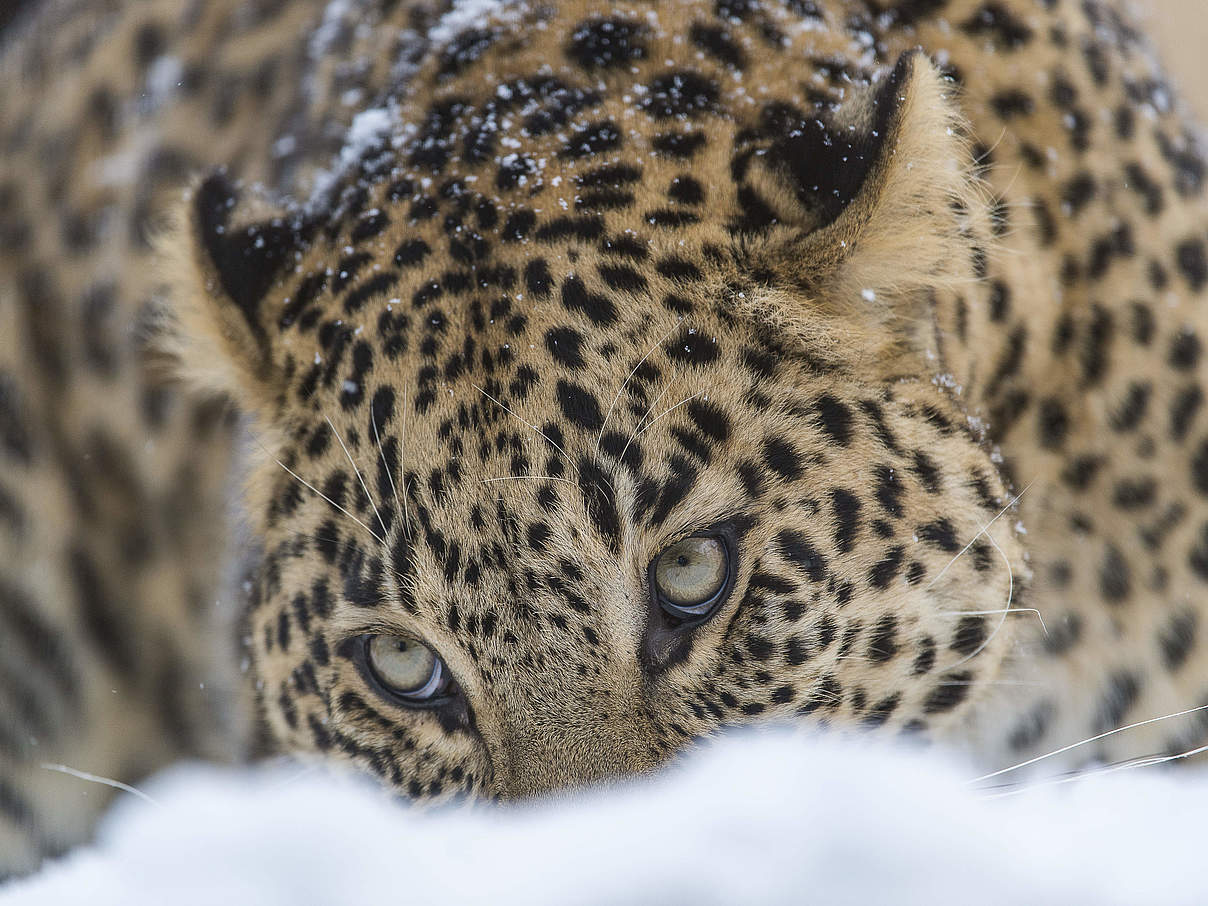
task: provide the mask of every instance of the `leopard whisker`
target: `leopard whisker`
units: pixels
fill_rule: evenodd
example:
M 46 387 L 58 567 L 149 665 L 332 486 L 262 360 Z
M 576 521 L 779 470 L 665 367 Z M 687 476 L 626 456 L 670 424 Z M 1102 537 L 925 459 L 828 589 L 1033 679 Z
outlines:
M 1003 626 L 1011 609 L 1011 603 L 1013 599 L 1014 587 L 1014 579 L 1013 570 L 1009 559 L 992 535 L 987 532 L 986 537 L 1002 558 L 1008 572 L 1008 591 L 1006 607 L 1001 609 L 1002 617 L 992 633 L 973 651 L 946 669 L 950 671 L 974 658 L 989 646 Z
M 520 421 L 560 452 L 572 469 L 578 472 L 577 466 L 567 452 L 550 438 L 536 425 L 529 422 L 478 386 L 473 388 L 501 408 L 505 412 Z
M 618 458 L 618 462 L 623 462 L 625 454 L 638 435 L 646 419 L 674 382 L 678 378 L 679 370 L 677 369 L 667 383 L 656 397 L 649 405 L 639 420 L 633 431 L 630 435 Z
M 1116 763 L 1092 770 L 1070 772 L 1062 776 L 1035 783 L 1016 783 L 1007 788 L 1001 788 L 994 792 L 987 792 L 984 798 L 995 799 L 1084 780 L 1090 778 L 1101 777 L 1121 771 L 1155 766 L 1174 761 L 1190 758 L 1208 751 L 1208 743 L 1182 752 L 1172 754 L 1143 756 Z
M 1130 730 L 1207 710 L 1208 704 L 1205 704 L 1133 723 L 1100 733 L 1040 755 L 970 780 L 969 783 L 979 783 L 1030 766 L 1046 759 L 1060 755 L 1083 746 Z
M 651 428 L 661 419 L 679 407 L 706 393 L 704 389 L 684 399 L 662 412 L 641 430 L 636 436 L 639 437 Z
M 956 563 L 976 542 L 991 526 L 1019 501 L 1035 482 L 1033 481 L 1026 486 L 1001 509 L 991 520 L 981 527 L 973 537 L 936 575 L 923 589 L 925 591 L 929 590 L 939 581 L 952 565 Z
M 353 514 L 304 479 L 279 460 L 273 459 L 277 464 L 299 482 L 363 529 L 380 544 L 385 544 L 384 540 L 377 535 L 373 530 Z
M 554 476 L 544 475 L 508 475 L 481 479 L 482 483 L 489 483 L 501 481 L 518 480 L 542 480 L 559 481 L 574 484 L 570 479 Z
M 1001 613 L 1010 614 L 1035 614 L 1047 638 L 1049 634 L 1041 613 L 1037 608 L 1015 608 L 1010 607 L 1001 609 L 957 611 L 936 611 L 937 615 L 952 616 L 965 616 L 992 615 Z
M 157 800 L 133 786 L 120 781 L 83 771 L 63 764 L 44 762 L 39 765 L 42 769 L 60 773 L 89 782 L 107 786 L 133 795 L 155 806 L 161 806 Z
M 346 456 L 372 508 L 382 530 L 382 538 L 389 534 L 373 497 L 370 493 L 357 465 L 351 456 L 341 437 L 328 416 L 324 414 L 324 417 Z M 385 543 L 381 538 L 378 543 Z
M 676 322 L 643 356 L 624 380 L 607 410 L 597 437 L 595 448 L 598 451 L 610 415 L 628 383 L 651 354 L 664 343 L 683 322 L 685 318 L 681 317 Z
M 370 406 L 371 423 L 383 468 L 389 481 L 398 513 L 403 514 L 403 528 L 410 541 L 408 524 L 409 520 L 405 503 L 400 501 L 399 494 L 389 464 L 386 459 L 380 437 L 373 408 Z

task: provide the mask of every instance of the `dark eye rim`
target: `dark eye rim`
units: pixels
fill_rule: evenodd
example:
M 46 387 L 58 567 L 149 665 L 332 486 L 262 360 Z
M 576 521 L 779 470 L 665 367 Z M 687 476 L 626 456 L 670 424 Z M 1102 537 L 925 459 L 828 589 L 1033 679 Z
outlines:
M 369 653 L 370 643 L 374 637 L 391 633 L 369 632 L 356 637 L 353 649 L 353 661 L 366 684 L 379 696 L 389 702 L 411 710 L 434 710 L 454 703 L 460 697 L 460 690 L 447 664 L 438 652 L 419 639 L 415 640 L 429 648 L 437 662 L 438 668 L 443 671 L 442 683 L 439 688 L 439 693 L 423 699 L 405 695 L 392 687 L 379 677 L 372 664 Z
M 674 621 L 674 628 L 681 630 L 692 629 L 708 621 L 718 612 L 729 597 L 736 582 L 738 571 L 736 554 L 737 548 L 734 527 L 726 523 L 687 535 L 665 546 L 651 561 L 647 568 L 647 583 L 651 599 L 667 619 Z M 719 589 L 710 599 L 688 610 L 668 600 L 659 592 L 655 572 L 659 560 L 673 545 L 694 538 L 709 538 L 718 540 L 722 545 L 726 559 L 726 575 Z

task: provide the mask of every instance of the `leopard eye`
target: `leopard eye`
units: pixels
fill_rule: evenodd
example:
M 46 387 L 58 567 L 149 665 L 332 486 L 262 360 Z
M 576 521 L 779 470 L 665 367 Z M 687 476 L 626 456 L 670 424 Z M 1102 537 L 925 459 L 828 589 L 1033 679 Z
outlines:
M 712 615 L 725 597 L 732 571 L 730 549 L 724 536 L 717 534 L 689 537 L 672 545 L 662 552 L 651 566 L 651 581 L 660 606 L 670 616 L 678 620 L 698 622 Z
M 369 674 L 383 692 L 407 705 L 422 707 L 436 704 L 448 695 L 451 684 L 451 676 L 443 661 L 427 646 L 413 638 L 389 634 L 364 635 L 364 657 Z

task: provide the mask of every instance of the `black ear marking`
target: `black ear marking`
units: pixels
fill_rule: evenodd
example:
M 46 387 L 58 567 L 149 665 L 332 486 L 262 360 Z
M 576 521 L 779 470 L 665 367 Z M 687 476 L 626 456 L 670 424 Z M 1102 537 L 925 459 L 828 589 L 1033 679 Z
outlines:
M 239 198 L 238 190 L 222 171 L 209 175 L 194 193 L 193 204 L 197 235 L 223 292 L 240 309 L 259 342 L 266 345 L 267 337 L 258 317 L 259 304 L 302 241 L 297 230 L 280 218 L 231 229 L 228 225 Z
M 909 50 L 901 55 L 891 72 L 865 101 L 855 100 L 833 115 L 808 112 L 784 103 L 768 103 L 761 112 L 759 126 L 753 133 L 762 147 L 749 149 L 736 159 L 737 176 L 742 179 L 748 164 L 758 160 L 765 169 L 777 175 L 795 195 L 801 210 L 791 213 L 775 207 L 778 221 L 799 224 L 813 231 L 831 224 L 854 201 L 891 141 L 895 120 L 904 103 L 904 89 L 920 52 Z

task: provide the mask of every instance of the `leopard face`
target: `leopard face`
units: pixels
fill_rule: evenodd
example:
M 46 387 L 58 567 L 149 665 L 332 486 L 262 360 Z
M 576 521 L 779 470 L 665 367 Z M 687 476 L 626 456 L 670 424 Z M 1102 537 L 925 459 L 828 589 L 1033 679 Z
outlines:
M 180 358 L 197 381 L 232 392 L 255 418 L 250 508 L 266 551 L 248 624 L 264 711 L 281 746 L 353 759 L 412 797 L 521 796 L 653 769 L 693 740 L 734 724 L 780 721 L 926 734 L 956 725 L 999 671 L 1011 635 L 1004 619 L 1023 574 L 1018 547 L 1000 516 L 1010 500 L 996 466 L 951 389 L 926 364 L 935 346 L 921 326 L 929 306 L 953 304 L 980 263 L 986 213 L 944 82 L 926 58 L 909 53 L 840 93 L 822 63 L 791 63 L 836 99 L 817 111 L 773 71 L 795 57 L 791 38 L 770 46 L 755 23 L 668 28 L 648 10 L 607 8 L 570 18 L 537 11 L 462 32 L 425 64 L 402 104 L 361 115 L 357 144 L 317 205 L 266 212 L 220 173 L 196 187 L 176 243 Z M 778 91 L 754 98 L 744 86 L 761 78 Z

